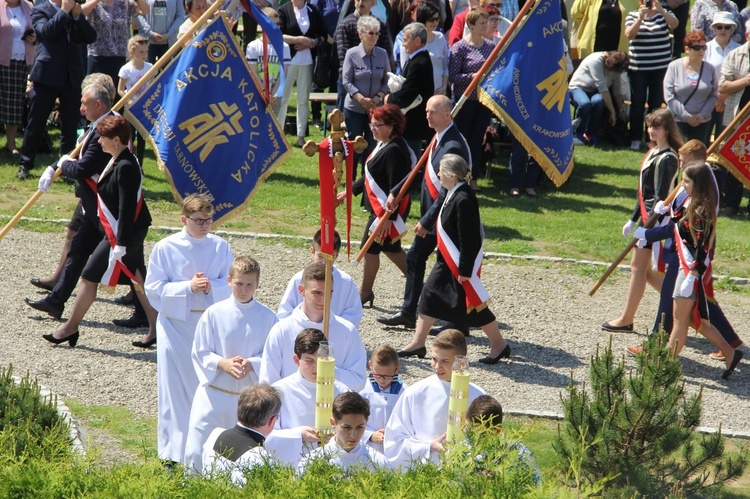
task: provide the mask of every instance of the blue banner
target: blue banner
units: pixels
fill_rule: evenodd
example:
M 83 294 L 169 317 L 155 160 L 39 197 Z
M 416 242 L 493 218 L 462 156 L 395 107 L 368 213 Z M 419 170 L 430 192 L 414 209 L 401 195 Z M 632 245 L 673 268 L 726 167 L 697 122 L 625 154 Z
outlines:
M 209 196 L 216 209 L 215 221 L 220 223 L 247 203 L 255 190 L 291 150 L 271 109 L 266 105 L 259 83 L 252 77 L 246 60 L 221 15 L 199 33 L 187 47 L 166 66 L 130 104 L 126 115 L 139 131 L 149 138 L 157 157 L 157 162 L 171 183 L 175 197 L 180 201 L 190 194 L 199 193 Z
M 283 35 L 278 26 L 265 15 L 260 8 L 255 5 L 252 1 L 242 1 L 243 9 L 247 10 L 248 5 L 251 9 L 251 13 L 267 37 L 274 49 L 280 62 L 278 76 L 280 83 L 276 95 L 280 100 L 283 93 L 285 83 L 284 58 L 284 48 Z
M 563 24 L 561 17 L 560 0 L 541 0 L 533 6 L 500 50 L 496 60 L 479 85 L 478 92 L 480 101 L 502 119 L 513 134 L 537 161 L 558 188 L 567 180 L 573 170 L 573 140 L 564 49 Z

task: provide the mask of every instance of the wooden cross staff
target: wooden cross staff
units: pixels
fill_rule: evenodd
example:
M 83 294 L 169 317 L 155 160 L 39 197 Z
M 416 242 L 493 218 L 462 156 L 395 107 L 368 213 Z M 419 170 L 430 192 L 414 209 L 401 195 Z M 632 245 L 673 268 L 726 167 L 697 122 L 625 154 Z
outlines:
M 344 117 L 342 111 L 335 109 L 328 115 L 328 122 L 331 123 L 331 132 L 329 137 L 334 153 L 333 159 L 334 199 L 339 186 L 344 175 L 344 149 L 341 141 L 345 138 L 345 133 L 341 126 L 344 122 Z M 324 297 L 323 332 L 326 338 L 329 338 L 330 307 L 332 296 L 332 272 L 333 258 L 326 258 Z M 320 145 L 309 139 L 302 148 L 303 152 L 310 157 L 314 156 L 320 151 Z M 367 148 L 367 142 L 363 137 L 357 136 L 353 142 L 353 146 L 354 152 L 361 153 Z

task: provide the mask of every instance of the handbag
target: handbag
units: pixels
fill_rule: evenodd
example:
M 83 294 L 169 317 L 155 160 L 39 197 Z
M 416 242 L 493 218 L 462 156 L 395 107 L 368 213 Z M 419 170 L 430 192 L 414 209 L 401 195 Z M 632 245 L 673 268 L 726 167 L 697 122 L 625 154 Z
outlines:
M 704 62 L 701 62 L 701 65 L 698 77 L 698 81 L 694 89 L 683 103 L 683 106 L 686 106 L 687 104 L 691 99 L 697 90 L 700 85 L 701 78 L 704 66 Z
M 330 72 L 331 74 L 331 68 L 332 46 L 328 42 L 324 42 L 317 51 L 313 69 L 313 84 L 320 89 L 329 88 L 331 81 Z

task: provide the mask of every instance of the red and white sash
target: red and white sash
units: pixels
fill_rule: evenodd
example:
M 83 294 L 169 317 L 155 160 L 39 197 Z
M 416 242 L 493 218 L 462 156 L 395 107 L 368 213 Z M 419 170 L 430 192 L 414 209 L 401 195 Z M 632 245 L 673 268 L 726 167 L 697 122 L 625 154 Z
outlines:
M 487 304 L 491 297 L 486 289 L 480 279 L 483 254 L 483 250 L 484 230 L 480 223 L 480 236 L 482 240 L 482 244 L 473 265 L 472 274 L 468 280 L 461 283 L 465 293 L 466 301 L 467 313 L 471 313 L 473 310 L 480 311 L 487 307 Z M 458 280 L 459 274 L 459 270 L 458 266 L 460 258 L 460 252 L 457 246 L 450 238 L 442 226 L 442 213 L 444 204 L 439 213 L 436 227 L 437 245 L 440 252 L 454 277 Z
M 137 290 L 141 290 L 141 286 L 132 272 L 126 267 L 122 261 L 114 258 L 113 250 L 117 243 L 117 234 L 120 221 L 116 219 L 109 209 L 103 201 L 97 191 L 97 195 L 98 215 L 106 236 L 110 244 L 110 249 L 108 266 L 101 280 L 102 285 L 113 290 L 118 283 L 121 273 L 129 278 Z M 138 218 L 143 203 L 142 190 L 143 177 L 141 176 L 137 197 L 137 202 L 135 216 L 133 222 Z M 105 168 L 101 175 L 99 175 L 99 181 L 105 177 L 111 170 L 114 166 L 114 157 Z
M 365 174 L 364 183 L 365 191 L 376 218 L 369 228 L 370 232 L 374 231 L 380 219 L 384 216 L 389 216 L 386 211 L 386 203 L 388 195 L 377 183 L 372 176 L 369 170 L 369 160 L 381 150 L 384 144 L 380 141 L 369 157 L 365 164 Z M 388 237 L 393 242 L 398 241 L 408 229 L 403 218 L 409 205 L 409 196 L 405 195 L 401 200 L 399 204 L 396 217 L 391 226 Z M 377 243 L 382 244 L 384 239 L 376 238 Z
M 428 192 L 433 201 L 437 199 L 441 187 L 438 175 L 437 174 L 432 165 L 432 157 L 434 152 L 438 145 L 437 134 L 436 134 L 431 141 L 429 146 L 429 154 L 425 171 L 426 172 L 424 176 L 425 183 Z

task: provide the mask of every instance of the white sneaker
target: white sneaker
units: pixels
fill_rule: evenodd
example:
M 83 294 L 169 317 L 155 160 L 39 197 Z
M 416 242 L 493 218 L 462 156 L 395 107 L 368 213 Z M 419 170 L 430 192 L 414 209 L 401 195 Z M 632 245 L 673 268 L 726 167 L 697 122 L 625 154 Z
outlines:
M 641 141 L 635 140 L 636 141 L 632 141 L 630 145 L 630 149 L 634 151 L 639 151 L 641 148 Z

